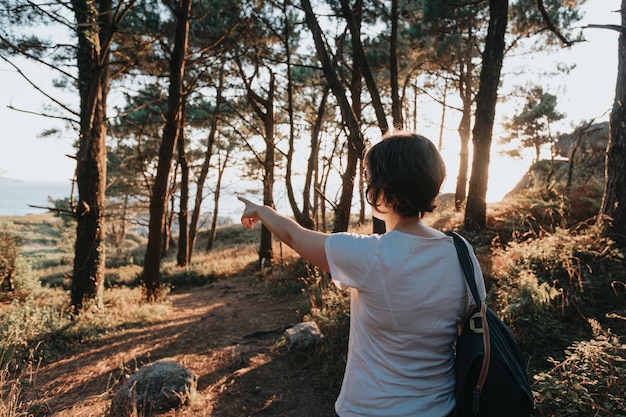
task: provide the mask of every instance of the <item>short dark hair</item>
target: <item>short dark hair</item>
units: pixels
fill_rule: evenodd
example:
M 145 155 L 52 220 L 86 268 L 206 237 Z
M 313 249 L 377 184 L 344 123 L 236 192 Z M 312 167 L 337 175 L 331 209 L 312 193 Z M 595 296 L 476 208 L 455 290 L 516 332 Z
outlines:
M 370 148 L 365 157 L 365 164 L 367 183 L 366 197 L 369 204 L 375 207 L 382 194 L 387 203 L 391 205 L 396 213 L 403 217 L 423 216 L 425 212 L 431 212 L 436 208 L 435 201 L 446 175 L 445 164 L 438 150 L 430 140 L 418 134 L 406 132 L 396 132 L 386 136 L 378 143 Z

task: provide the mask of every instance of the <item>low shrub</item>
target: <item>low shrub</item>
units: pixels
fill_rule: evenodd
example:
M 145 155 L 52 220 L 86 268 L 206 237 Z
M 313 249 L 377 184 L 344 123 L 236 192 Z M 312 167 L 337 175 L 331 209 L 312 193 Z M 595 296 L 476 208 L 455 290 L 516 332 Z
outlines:
M 13 291 L 15 286 L 15 279 L 17 274 L 16 265 L 19 254 L 21 241 L 17 236 L 9 232 L 0 230 L 0 290 L 7 291 Z
M 347 357 L 347 349 L 349 336 L 350 310 L 350 291 L 340 291 L 331 281 L 330 275 L 317 268 L 311 268 L 307 277 L 303 279 L 305 283 L 311 307 L 310 312 L 304 319 L 316 321 L 324 337 L 324 342 L 322 346 L 311 359 L 314 363 L 316 369 L 324 375 L 328 382 L 330 390 L 339 392 Z
M 611 335 L 601 335 L 590 340 L 575 342 L 565 350 L 565 359 L 558 361 L 550 358 L 550 363 L 554 366 L 549 371 L 540 373 L 534 376 L 535 381 L 532 387 L 536 403 L 536 415 L 540 417 L 565 416 L 603 416 L 626 417 L 626 355 L 626 345 L 622 343 L 618 337 Z
M 510 242 L 505 249 L 494 249 L 491 268 L 494 287 L 491 291 L 491 299 L 495 307 L 511 327 L 523 351 L 537 360 L 533 365 L 542 368 L 544 359 L 556 350 L 561 352 L 572 340 L 590 337 L 591 330 L 584 317 L 604 317 L 609 312 L 624 304 L 614 292 L 613 285 L 615 281 L 625 281 L 624 258 L 620 251 L 612 246 L 612 242 L 600 237 L 593 228 L 576 233 L 561 228 L 542 237 L 521 242 Z

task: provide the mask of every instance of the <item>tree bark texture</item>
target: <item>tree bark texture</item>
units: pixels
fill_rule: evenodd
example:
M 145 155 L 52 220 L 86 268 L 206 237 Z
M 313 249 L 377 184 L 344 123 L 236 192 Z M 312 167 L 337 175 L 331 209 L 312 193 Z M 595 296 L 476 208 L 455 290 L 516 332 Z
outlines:
M 343 14 L 348 24 L 352 39 L 353 61 L 351 88 L 351 95 L 353 99 L 352 108 L 358 123 L 361 123 L 362 105 L 360 95 L 362 87 L 361 77 L 363 78 L 370 94 L 381 134 L 385 135 L 389 130 L 386 115 L 380 98 L 380 94 L 371 70 L 361 39 L 361 21 L 363 2 L 359 0 L 356 3 L 353 10 L 349 7 L 348 0 L 341 0 Z M 392 44 L 390 52 L 390 64 L 392 88 L 392 96 L 397 100 L 393 104 L 399 106 L 399 99 L 397 77 L 397 58 L 394 53 L 394 40 L 392 35 Z M 381 234 L 385 232 L 385 225 L 383 221 L 373 217 L 373 233 Z M 356 166 L 350 160 L 345 166 L 350 169 L 355 166 L 353 177 L 357 174 L 358 160 Z M 364 155 L 356 155 L 360 160 Z M 394 113 L 394 127 L 396 120 L 396 116 Z M 348 151 L 349 156 L 355 154 Z M 397 14 L 397 1 L 395 10 Z M 394 26 L 392 21 L 392 31 Z M 394 89 L 394 80 L 396 84 Z M 348 219 L 350 214 L 348 210 Z
M 486 226 L 486 197 L 488 185 L 488 176 L 493 128 L 497 98 L 505 46 L 505 37 L 508 14 L 508 0 L 489 0 L 490 17 L 482 60 L 479 88 L 476 99 L 476 113 L 473 134 L 473 161 L 464 220 L 464 228 L 470 230 L 484 230 Z
M 265 158 L 263 162 L 264 169 L 263 176 L 263 204 L 272 207 L 274 206 L 273 197 L 273 193 L 275 162 L 275 155 L 274 130 L 275 126 L 274 111 L 275 79 L 274 73 L 270 71 L 268 90 L 267 98 L 261 97 L 253 91 L 249 83 L 246 84 L 248 100 L 256 114 L 261 119 L 264 129 L 264 139 L 266 147 Z M 271 266 L 273 261 L 272 233 L 262 224 L 259 252 L 259 263 L 261 268 Z
M 106 103 L 110 79 L 109 68 L 109 47 L 112 35 L 112 2 L 108 0 L 72 0 L 72 6 L 75 14 L 78 42 L 77 56 L 78 76 L 78 86 L 80 98 L 80 128 L 78 146 L 76 173 L 78 192 L 78 202 L 76 210 L 77 223 L 72 283 L 71 288 L 71 302 L 75 314 L 80 313 L 86 300 L 93 300 L 98 308 L 103 308 L 105 256 L 105 200 L 106 178 Z
M 221 186 L 224 173 L 228 163 L 229 155 L 227 152 L 224 157 L 224 161 L 222 162 L 218 159 L 218 174 L 217 181 L 215 186 L 214 199 L 213 198 L 214 206 L 212 218 L 211 225 L 207 238 L 206 251 L 207 252 L 211 251 L 216 237 L 216 232 L 218 221 L 219 205 L 219 201 L 221 190 Z
M 223 97 L 222 93 L 223 89 L 223 81 L 224 69 L 222 65 L 220 69 L 219 83 L 216 92 L 216 97 L 215 110 L 213 113 L 209 134 L 207 140 L 207 144 L 204 158 L 197 181 L 195 200 L 190 223 L 189 240 L 189 261 L 190 263 L 197 238 L 197 230 L 203 199 L 204 186 L 210 166 L 210 162 L 212 155 L 218 128 L 219 112 L 222 105 Z
M 319 162 L 320 134 L 325 114 L 326 105 L 330 91 L 329 85 L 325 85 L 320 103 L 311 130 L 311 136 L 310 145 L 311 153 L 307 165 L 307 171 L 305 179 L 305 184 L 303 192 L 303 197 L 306 201 L 310 199 L 310 191 L 312 187 L 314 191 L 313 198 L 313 204 L 311 211 L 317 230 L 325 230 L 325 221 L 320 222 L 318 218 L 324 219 L 324 200 L 318 191 L 320 190 L 320 167 Z
M 618 71 L 614 101 L 610 117 L 610 131 L 606 154 L 605 177 L 605 188 L 600 213 L 598 217 L 598 221 L 602 234 L 613 239 L 622 247 L 626 246 L 626 187 L 626 60 L 626 41 L 625 37 L 626 17 L 626 0 L 621 1 L 621 16 L 622 30 L 619 37 L 618 46 Z
M 162 234 L 168 198 L 168 183 L 174 151 L 178 137 L 180 126 L 182 120 L 183 80 L 185 68 L 185 53 L 187 48 L 189 31 L 189 17 L 191 9 L 191 0 L 180 0 L 177 6 L 177 21 L 174 48 L 170 63 L 170 80 L 167 113 L 160 150 L 156 176 L 150 200 L 150 215 L 147 247 L 145 256 L 142 280 L 146 288 L 147 301 L 152 302 L 159 300 L 161 287 L 160 274 Z
M 179 125 L 179 135 L 177 143 L 177 149 L 178 163 L 181 169 L 180 195 L 178 219 L 179 225 L 179 233 L 177 257 L 177 266 L 182 267 L 187 265 L 189 261 L 189 235 L 188 220 L 189 190 L 189 184 L 190 170 L 185 149 L 185 141 L 183 123 Z M 184 120 L 184 109 L 182 119 Z
M 455 210 L 460 212 L 467 195 L 467 177 L 469 166 L 469 144 L 471 136 L 471 110 L 472 102 L 471 91 L 463 90 L 467 94 L 462 94 L 462 100 L 463 104 L 462 115 L 458 128 L 460 141 L 459 164 L 455 194 Z M 464 78 L 469 80 L 469 77 L 462 77 Z M 465 81 L 460 82 L 465 83 Z
M 301 211 L 298 205 L 295 198 L 292 179 L 293 173 L 293 163 L 295 132 L 294 109 L 294 93 L 292 71 L 292 64 L 291 60 L 292 56 L 291 43 L 291 23 L 286 8 L 286 4 L 283 4 L 284 27 L 282 41 L 284 45 L 286 58 L 287 86 L 287 109 L 289 124 L 289 146 L 286 164 L 286 189 L 288 200 L 296 221 L 302 226 L 309 229 L 313 229 L 314 222 L 310 215 L 310 203 L 309 199 L 310 193 L 310 176 L 306 181 L 303 193 L 303 207 Z M 314 151 L 310 154 L 318 157 Z M 307 170 L 307 176 L 311 172 Z M 309 188 L 306 189 L 307 184 Z
M 351 10 L 347 0 L 341 0 L 342 12 L 347 23 L 351 34 L 353 51 L 355 57 L 355 61 L 358 61 L 360 67 L 359 71 L 362 75 L 364 79 L 372 100 L 372 105 L 374 109 L 378 124 L 383 134 L 387 133 L 389 129 L 385 113 L 377 86 L 361 40 L 361 28 L 362 0 L 357 0 L 355 7 L 356 13 Z M 360 123 L 360 117 L 356 119 Z
M 390 81 L 392 105 L 392 117 L 394 129 L 395 128 L 403 129 L 404 125 L 402 109 L 402 103 L 399 92 L 398 67 L 398 55 L 397 57 L 398 44 L 399 6 L 398 4 L 399 0 L 392 0 L 391 9 L 391 29 L 389 65 L 390 65 Z
M 358 158 L 362 157 L 364 153 L 364 142 L 360 130 L 358 122 L 354 114 L 347 98 L 345 89 L 339 78 L 327 51 L 319 24 L 313 11 L 309 0 L 301 0 L 301 4 L 305 13 L 307 25 L 312 34 L 318 57 L 321 63 L 324 74 L 333 93 L 337 100 L 343 120 L 349 132 L 347 146 L 350 152 Z M 354 178 L 356 171 L 356 163 L 349 160 L 347 170 L 353 166 L 353 169 L 349 172 L 345 172 L 342 176 L 342 193 L 339 204 L 335 211 L 334 231 L 346 231 L 348 227 L 351 203 L 354 189 Z

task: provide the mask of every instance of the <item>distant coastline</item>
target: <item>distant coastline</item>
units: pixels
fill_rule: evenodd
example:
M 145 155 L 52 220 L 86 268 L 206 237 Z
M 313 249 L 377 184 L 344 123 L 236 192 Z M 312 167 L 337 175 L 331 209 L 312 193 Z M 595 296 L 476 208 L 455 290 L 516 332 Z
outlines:
M 0 176 L 0 183 L 16 183 L 23 182 L 25 181 L 21 180 L 10 178 Z
M 46 209 L 37 207 L 47 207 L 51 205 L 50 200 L 62 199 L 70 196 L 71 190 L 71 183 L 68 181 L 35 181 L 17 180 L 4 177 L 0 177 L 0 216 L 17 216 L 21 215 L 45 213 Z

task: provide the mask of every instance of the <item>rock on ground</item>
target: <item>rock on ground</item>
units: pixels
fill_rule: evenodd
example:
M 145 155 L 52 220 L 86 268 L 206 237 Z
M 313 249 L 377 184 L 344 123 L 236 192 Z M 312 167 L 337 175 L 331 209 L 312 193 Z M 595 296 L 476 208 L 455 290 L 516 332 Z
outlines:
M 188 402 L 190 397 L 196 392 L 197 378 L 187 369 L 175 361 L 164 359 L 145 366 L 132 376 L 128 380 L 115 394 L 111 404 L 109 417 L 133 417 L 138 415 L 150 415 L 154 412 L 170 410 Z

